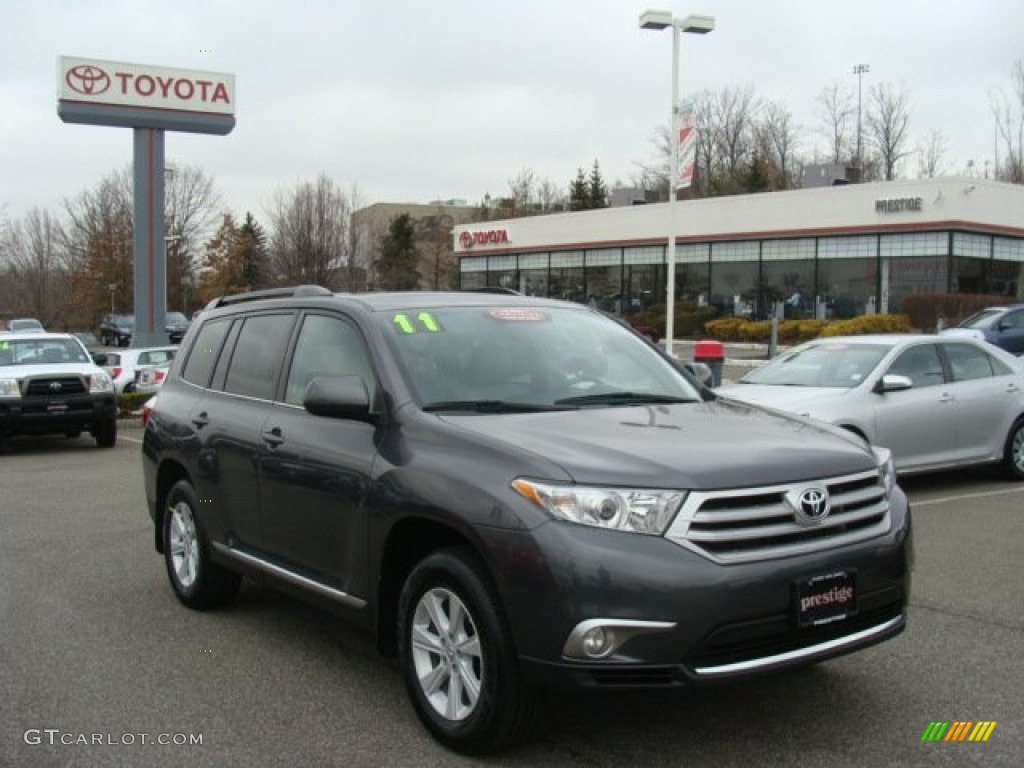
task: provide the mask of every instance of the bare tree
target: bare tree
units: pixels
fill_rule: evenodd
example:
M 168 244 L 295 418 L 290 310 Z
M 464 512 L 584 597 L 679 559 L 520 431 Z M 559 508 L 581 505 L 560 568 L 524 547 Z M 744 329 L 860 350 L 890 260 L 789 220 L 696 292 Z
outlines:
M 200 246 L 211 233 L 211 227 L 223 209 L 215 189 L 213 179 L 196 167 L 175 165 L 167 168 L 165 188 L 165 235 L 167 239 L 167 307 L 184 306 L 188 289 L 195 281 Z
M 783 104 L 769 101 L 762 109 L 762 118 L 759 123 L 759 132 L 762 137 L 762 145 L 771 162 L 777 169 L 780 179 L 778 188 L 787 189 L 792 187 L 792 170 L 793 156 L 799 143 L 797 127 L 794 123 L 792 115 Z
M 1009 97 L 1002 91 L 992 94 L 992 109 L 997 135 L 1002 144 L 1004 155 L 1001 161 L 997 154 L 995 161 L 995 177 L 1016 184 L 1024 183 L 1024 59 L 1017 59 L 1011 72 L 1011 82 L 1012 92 Z
M 84 314 L 90 327 L 95 327 L 103 313 L 113 311 L 128 313 L 133 311 L 134 289 L 132 187 L 130 172 L 125 170 L 107 175 L 95 188 L 83 192 L 75 199 L 65 201 L 65 257 L 74 285 L 74 298 L 77 310 Z
M 713 114 L 714 122 L 713 132 L 727 180 L 727 191 L 731 192 L 738 191 L 737 183 L 743 163 L 751 155 L 754 142 L 754 122 L 759 106 L 754 96 L 753 85 L 748 85 L 741 87 L 731 88 L 727 87 L 719 91 Z
M 21 221 L 10 224 L 4 234 L 4 244 L 7 272 L 4 282 L 9 284 L 4 287 L 14 288 L 6 298 L 8 305 L 14 312 L 39 318 L 47 327 L 67 327 L 75 318 L 71 317 L 67 302 L 71 289 L 63 263 L 63 233 L 57 219 L 44 209 L 34 208 Z
M 453 235 L 454 219 L 439 206 L 435 214 L 421 217 L 413 221 L 415 235 L 415 245 L 418 252 L 417 261 L 420 266 L 423 282 L 427 288 L 434 290 L 447 290 L 455 287 L 456 267 L 453 249 Z
M 943 162 L 947 147 L 945 135 L 940 130 L 933 130 L 918 144 L 919 168 L 919 174 L 921 178 L 934 178 L 943 174 Z
M 352 209 L 352 201 L 349 195 L 322 173 L 315 182 L 302 182 L 288 195 L 279 193 L 270 215 L 273 232 L 271 239 L 271 259 L 277 273 L 278 280 L 287 283 L 313 283 L 332 288 L 339 287 L 344 269 L 350 263 L 352 241 L 349 235 Z
M 851 126 L 855 121 L 857 114 L 852 90 L 843 86 L 837 81 L 833 81 L 819 92 L 816 102 L 820 119 L 823 125 L 823 131 L 829 141 L 830 149 L 830 159 L 833 164 L 843 163 L 850 154 L 851 141 L 849 137 Z
M 534 205 L 536 198 L 536 187 L 537 183 L 536 176 L 533 170 L 528 168 L 523 168 L 508 183 L 512 198 L 516 209 L 527 210 Z
M 909 93 L 906 86 L 896 87 L 886 83 L 879 83 L 872 87 L 868 112 L 866 118 L 868 138 L 878 155 L 884 180 L 892 180 L 896 178 L 896 169 L 899 161 L 910 153 L 907 145 L 910 116 Z

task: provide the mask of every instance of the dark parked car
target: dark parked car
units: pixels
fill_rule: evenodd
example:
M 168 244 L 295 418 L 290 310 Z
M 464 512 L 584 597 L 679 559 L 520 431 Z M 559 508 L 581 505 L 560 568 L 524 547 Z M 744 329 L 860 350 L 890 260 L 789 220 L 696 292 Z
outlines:
M 168 334 L 168 339 L 171 344 L 179 344 L 188 328 L 190 323 L 187 317 L 182 312 L 166 312 L 165 321 L 165 328 Z
M 233 600 L 243 575 L 259 578 L 335 610 L 372 632 L 382 654 L 397 655 L 412 705 L 425 727 L 445 745 L 464 752 L 493 751 L 522 737 L 538 710 L 541 688 L 657 690 L 716 682 L 835 657 L 893 637 L 905 628 L 912 549 L 910 512 L 887 452 L 835 427 L 717 399 L 626 326 L 586 306 L 552 300 L 482 293 L 334 294 L 316 285 L 223 298 L 206 307 L 175 359 L 145 426 L 142 451 L 145 494 L 155 542 L 178 600 L 193 609 L 211 608 Z
M 134 319 L 133 315 L 115 314 L 107 314 L 101 321 L 99 330 L 101 342 L 105 345 L 126 347 L 131 343 L 134 327 Z
M 983 339 L 1018 356 L 1024 355 L 1024 304 L 1010 305 L 986 308 L 966 318 L 955 327 L 943 331 L 943 335 L 957 335 Z

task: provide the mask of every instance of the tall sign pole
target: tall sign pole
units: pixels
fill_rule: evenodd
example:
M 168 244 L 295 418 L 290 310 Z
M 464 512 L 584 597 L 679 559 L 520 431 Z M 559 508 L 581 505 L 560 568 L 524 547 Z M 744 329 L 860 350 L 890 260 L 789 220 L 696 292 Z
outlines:
M 131 346 L 140 347 L 166 344 L 166 264 L 164 167 L 166 130 L 225 135 L 235 126 L 235 92 L 234 75 L 62 56 L 58 63 L 58 115 L 65 123 L 133 128 L 133 161 L 134 329 Z

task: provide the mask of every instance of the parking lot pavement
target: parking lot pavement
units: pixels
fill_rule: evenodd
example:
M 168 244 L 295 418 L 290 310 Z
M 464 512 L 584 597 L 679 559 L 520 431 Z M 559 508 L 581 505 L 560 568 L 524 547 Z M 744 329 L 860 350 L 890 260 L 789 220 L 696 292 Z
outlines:
M 88 438 L 19 441 L 0 461 L 0 766 L 404 766 L 475 766 L 485 762 L 453 755 L 428 738 L 413 714 L 395 666 L 379 659 L 366 635 L 313 608 L 247 581 L 238 604 L 226 611 L 199 613 L 182 608 L 170 592 L 143 505 L 138 429 L 127 428 L 113 450 L 99 450 Z M 913 503 L 917 555 L 908 631 L 893 641 L 813 667 L 733 685 L 666 693 L 637 692 L 600 696 L 546 695 L 540 727 L 521 749 L 486 760 L 486 765 L 606 768 L 629 766 L 860 766 L 1020 766 L 1024 752 L 1024 671 L 1024 593 L 1019 586 L 1024 543 L 1024 486 L 1000 482 L 986 472 L 947 473 L 903 482 Z M 993 721 L 997 724 L 985 743 L 921 742 L 930 722 Z M 202 742 L 156 745 L 160 735 Z

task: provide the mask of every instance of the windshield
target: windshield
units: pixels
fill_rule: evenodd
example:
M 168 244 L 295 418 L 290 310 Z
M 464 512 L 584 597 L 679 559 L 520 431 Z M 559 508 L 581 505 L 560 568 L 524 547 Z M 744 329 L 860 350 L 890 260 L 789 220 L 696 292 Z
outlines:
M 16 319 L 9 322 L 9 330 L 14 331 L 43 330 L 43 326 L 38 320 L 32 319 Z
M 1002 309 L 986 309 L 978 312 L 968 317 L 959 323 L 958 327 L 965 328 L 976 328 L 983 329 L 989 327 L 994 319 L 1006 311 Z
M 80 343 L 74 339 L 58 339 L 49 338 L 37 340 L 23 339 L 4 340 L 0 341 L 0 366 L 8 366 L 71 363 L 89 363 L 91 359 Z
M 648 344 L 614 321 L 583 308 L 509 306 L 493 305 L 422 310 L 415 308 L 379 313 L 416 396 L 425 410 L 517 411 L 701 400 L 698 391 Z
M 812 387 L 847 388 L 857 386 L 867 378 L 891 348 L 885 344 L 852 344 L 838 342 L 820 342 L 795 348 L 789 352 L 750 372 L 740 380 L 739 384 L 755 384 Z
M 181 312 L 167 312 L 165 317 L 168 324 L 180 325 L 184 325 L 188 323 L 187 318 Z

